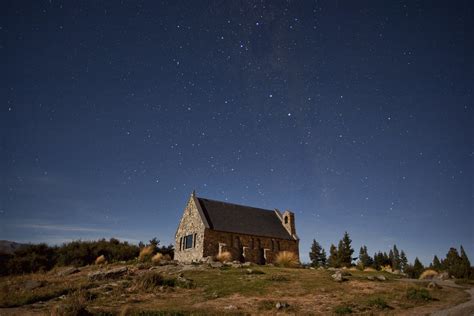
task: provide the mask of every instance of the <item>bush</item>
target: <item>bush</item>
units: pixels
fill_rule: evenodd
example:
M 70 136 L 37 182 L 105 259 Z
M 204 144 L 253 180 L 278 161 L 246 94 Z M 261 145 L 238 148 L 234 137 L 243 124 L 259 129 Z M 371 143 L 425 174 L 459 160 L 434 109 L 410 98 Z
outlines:
M 391 308 L 386 301 L 382 298 L 378 297 L 379 298 L 376 298 L 369 300 L 368 305 L 376 307 L 380 309 L 387 309 Z
M 278 253 L 275 259 L 276 266 L 277 265 L 283 267 L 296 267 L 300 264 L 298 258 L 295 253 L 287 251 L 283 251 Z
M 101 265 L 106 263 L 106 259 L 104 255 L 100 255 L 100 256 L 96 258 L 95 263 L 97 265 Z
M 143 248 L 140 251 L 138 259 L 141 263 L 142 262 L 150 261 L 153 255 L 154 249 L 154 247 L 152 246 L 147 246 Z
M 220 253 L 216 256 L 216 260 L 222 262 L 228 262 L 232 261 L 232 256 L 230 252 L 226 251 Z
M 151 291 L 161 286 L 166 286 L 173 287 L 177 284 L 176 279 L 168 278 L 163 277 L 161 274 L 153 272 L 148 272 L 141 275 L 137 278 L 136 283 L 137 287 L 143 290 L 147 291 Z
M 406 295 L 408 299 L 413 300 L 424 301 L 428 301 L 433 300 L 432 296 L 431 295 L 427 289 L 423 289 L 411 288 L 407 290 L 407 294 Z
M 86 308 L 88 304 L 88 302 L 94 299 L 94 297 L 91 293 L 86 290 L 80 289 L 68 295 L 64 301 L 58 305 L 54 306 L 51 311 L 51 315 L 56 316 L 72 316 L 79 315 L 83 316 L 88 315 L 92 315 L 92 313 L 88 312 Z
M 338 306 L 334 308 L 334 313 L 338 315 L 352 314 L 351 313 L 353 312 L 351 307 L 343 305 L 344 306 Z
M 425 280 L 423 279 L 432 279 L 438 275 L 438 272 L 432 269 L 428 269 L 421 273 L 419 279 Z
M 156 253 L 151 259 L 152 263 L 156 265 L 160 263 L 160 262 L 163 258 L 163 255 L 160 253 Z

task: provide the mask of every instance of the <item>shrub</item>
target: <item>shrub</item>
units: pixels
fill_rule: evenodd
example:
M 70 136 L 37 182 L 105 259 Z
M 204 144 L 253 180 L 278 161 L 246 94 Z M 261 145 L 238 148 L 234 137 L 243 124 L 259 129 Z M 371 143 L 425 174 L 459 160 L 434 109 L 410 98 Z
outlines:
M 104 255 L 101 255 L 97 257 L 95 261 L 96 266 L 97 265 L 101 265 L 106 263 L 106 259 Z
M 382 298 L 378 297 L 379 298 L 376 298 L 369 300 L 368 305 L 376 307 L 380 309 L 386 309 L 391 308 L 386 301 Z
M 216 256 L 216 260 L 222 262 L 228 262 L 232 261 L 232 256 L 230 252 L 226 251 L 220 253 Z
M 167 286 L 174 287 L 175 285 L 175 279 L 165 279 L 161 274 L 153 272 L 148 272 L 141 275 L 136 279 L 136 283 L 137 287 L 143 290 L 148 291 L 156 289 L 158 287 L 163 286 Z
M 277 265 L 283 267 L 295 267 L 299 265 L 299 261 L 298 258 L 295 253 L 287 251 L 283 251 L 278 253 L 275 259 L 276 266 Z
M 335 307 L 334 312 L 335 314 L 340 315 L 351 314 L 353 312 L 351 308 L 351 307 L 343 305 L 344 306 L 339 306 Z
M 432 279 L 438 275 L 438 272 L 432 269 L 427 269 L 420 275 L 419 279 Z
M 141 249 L 139 255 L 138 259 L 141 263 L 142 262 L 150 261 L 152 257 L 154 251 L 154 247 L 150 245 L 151 246 L 147 246 Z
M 88 302 L 94 299 L 94 297 L 91 293 L 86 290 L 80 289 L 68 295 L 64 301 L 58 305 L 54 306 L 51 312 L 51 315 L 56 316 L 84 315 L 92 315 L 92 313 L 88 312 L 86 308 L 88 304 Z
M 408 299 L 412 300 L 416 300 L 421 301 L 419 300 L 428 301 L 433 300 L 432 296 L 431 295 L 427 289 L 421 289 L 413 288 L 409 288 L 406 295 Z
M 158 265 L 163 258 L 163 255 L 160 253 L 156 253 L 151 259 L 152 263 L 156 265 L 157 263 Z

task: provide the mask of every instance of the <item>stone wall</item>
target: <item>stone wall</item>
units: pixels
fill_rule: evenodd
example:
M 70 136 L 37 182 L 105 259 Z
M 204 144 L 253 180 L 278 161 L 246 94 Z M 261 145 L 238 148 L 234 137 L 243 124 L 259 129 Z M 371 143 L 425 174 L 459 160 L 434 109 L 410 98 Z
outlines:
M 211 229 L 205 229 L 204 234 L 204 240 L 203 257 L 211 256 L 214 257 L 221 251 L 229 251 L 232 255 L 233 260 L 245 262 L 247 261 L 259 264 L 273 263 L 277 253 L 281 251 L 290 251 L 295 253 L 299 257 L 299 240 L 290 240 L 257 236 L 216 231 Z
M 177 230 L 175 238 L 175 252 L 174 259 L 183 262 L 188 263 L 200 260 L 203 256 L 204 234 L 205 227 L 198 212 L 195 200 L 192 195 L 187 204 Z M 193 247 L 188 249 L 184 249 L 184 237 L 187 235 L 193 235 L 194 240 L 193 241 Z

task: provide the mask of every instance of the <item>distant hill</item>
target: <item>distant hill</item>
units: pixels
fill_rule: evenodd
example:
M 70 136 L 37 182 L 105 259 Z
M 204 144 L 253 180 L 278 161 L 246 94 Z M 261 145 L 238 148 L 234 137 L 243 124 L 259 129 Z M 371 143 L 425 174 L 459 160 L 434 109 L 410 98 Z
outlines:
M 4 240 L 0 240 L 0 254 L 11 254 L 19 248 L 25 245 L 25 244 L 18 243 L 16 242 Z

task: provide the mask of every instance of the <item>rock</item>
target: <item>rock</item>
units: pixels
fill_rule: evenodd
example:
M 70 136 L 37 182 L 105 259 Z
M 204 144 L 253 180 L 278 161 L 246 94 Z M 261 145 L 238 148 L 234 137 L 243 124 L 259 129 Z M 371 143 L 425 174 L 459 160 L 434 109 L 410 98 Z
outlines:
M 214 262 L 214 260 L 212 256 L 208 256 L 203 258 L 202 257 L 201 262 L 206 263 L 210 263 Z
M 309 267 L 309 269 L 314 270 L 316 269 L 313 267 Z
M 367 279 L 371 281 L 374 281 L 375 279 L 375 277 L 373 276 L 368 276 Z
M 127 273 L 128 270 L 127 267 L 119 267 L 106 271 L 98 271 L 92 272 L 88 274 L 88 278 L 91 280 L 101 280 L 105 279 L 116 278 L 121 276 Z
M 227 310 L 235 310 L 238 308 L 234 305 L 227 305 L 229 306 L 225 306 L 224 309 Z
M 277 310 L 278 309 L 279 310 L 285 308 L 289 306 L 286 302 L 277 302 L 275 306 Z
M 211 262 L 210 265 L 212 268 L 220 268 L 224 265 L 220 262 Z
M 63 276 L 71 275 L 72 274 L 76 273 L 80 271 L 78 268 L 74 267 L 71 267 L 64 269 L 58 272 L 57 275 L 62 277 Z
M 26 280 L 23 285 L 24 289 L 29 290 L 33 290 L 37 288 L 41 287 L 45 285 L 45 282 L 41 281 L 31 280 Z
M 387 280 L 385 276 L 381 275 L 377 275 L 375 278 L 379 281 L 386 281 Z
M 326 270 L 331 271 L 336 271 L 337 269 L 333 267 L 330 267 Z
M 451 277 L 449 277 L 449 273 L 447 272 L 442 272 L 438 274 L 435 278 L 437 280 L 447 280 Z
M 428 289 L 441 289 L 442 287 L 438 284 L 435 282 L 429 282 L 427 286 Z
M 336 271 L 331 277 L 337 282 L 342 282 L 346 280 L 347 280 L 347 279 L 343 277 L 343 275 L 341 271 Z
M 318 267 L 317 271 L 318 270 L 320 270 L 321 271 L 326 269 L 323 267 Z
M 250 262 L 245 262 L 241 265 L 244 267 L 249 267 L 253 264 Z
M 231 266 L 231 267 L 236 268 L 242 268 L 242 264 L 238 263 L 238 264 L 233 263 Z

